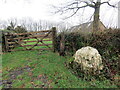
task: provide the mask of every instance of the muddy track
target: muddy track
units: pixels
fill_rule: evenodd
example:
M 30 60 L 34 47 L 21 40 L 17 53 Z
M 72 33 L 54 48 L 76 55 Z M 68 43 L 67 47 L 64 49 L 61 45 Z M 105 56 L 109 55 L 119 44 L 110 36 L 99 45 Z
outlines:
M 24 72 L 27 72 L 32 73 L 31 69 L 32 70 L 31 68 L 27 66 L 28 67 L 20 68 L 15 70 L 9 71 L 9 76 L 8 74 L 9 78 L 10 79 L 5 80 L 1 80 L 0 82 L 0 86 L 3 86 L 3 88 L 13 88 L 14 81 L 13 83 L 13 81 L 20 75 L 24 74 Z M 31 77 L 31 81 L 30 81 L 32 85 L 32 88 L 36 88 L 34 87 L 41 88 L 51 88 L 53 87 L 49 84 L 52 83 L 52 80 L 48 80 L 48 77 L 45 75 L 40 75 L 37 77 L 32 77 L 32 75 L 28 77 Z M 35 84 L 33 83 L 37 80 L 41 81 L 42 84 Z
M 9 79 L 5 80 L 1 80 L 0 83 L 0 87 L 1 85 L 5 88 L 12 88 L 13 80 L 14 80 L 18 77 L 17 76 L 21 75 L 25 72 L 31 72 L 31 68 L 29 67 L 25 67 L 23 68 L 18 69 L 11 71 L 9 71 L 9 76 L 8 74 Z

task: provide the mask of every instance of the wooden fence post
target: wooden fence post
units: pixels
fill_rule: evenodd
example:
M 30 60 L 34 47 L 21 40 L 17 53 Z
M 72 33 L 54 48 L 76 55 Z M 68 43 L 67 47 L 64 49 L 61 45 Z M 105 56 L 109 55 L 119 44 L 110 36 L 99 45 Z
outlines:
M 5 41 L 4 39 L 5 43 L 5 52 L 8 52 L 9 50 L 8 44 L 7 41 L 8 43 L 7 38 L 8 33 L 5 33 L 4 36 Z
M 53 46 L 53 50 L 55 53 L 56 49 L 57 42 L 56 39 L 57 35 L 56 31 L 56 27 L 52 27 L 52 36 Z
M 2 36 L 2 31 L 0 31 L 0 54 L 2 54 L 2 48 L 3 50 L 2 45 L 3 41 L 2 43 L 2 38 L 3 34 Z
M 60 36 L 60 54 L 59 52 L 60 56 L 65 56 L 65 33 L 63 31 Z

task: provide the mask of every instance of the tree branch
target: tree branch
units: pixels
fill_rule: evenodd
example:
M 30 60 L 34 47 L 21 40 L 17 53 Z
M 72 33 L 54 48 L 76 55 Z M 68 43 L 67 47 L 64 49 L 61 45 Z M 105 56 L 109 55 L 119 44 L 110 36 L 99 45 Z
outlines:
M 78 5 L 78 2 L 74 2 L 70 4 L 66 6 L 66 7 L 74 5 L 74 4 Z
M 79 8 L 77 8 L 75 12 L 71 15 L 66 18 L 69 18 L 73 16 L 78 12 Z
M 104 2 L 100 3 L 101 5 L 106 3 L 107 4 L 112 7 L 117 8 L 115 5 L 112 5 L 108 2 Z
M 83 5 L 85 6 L 77 7 L 68 8 L 65 10 L 64 11 L 72 10 L 76 9 L 74 13 L 66 18 L 69 18 L 73 16 L 77 13 L 79 9 L 84 8 L 89 6 L 87 5 Z
M 80 0 L 75 0 L 75 1 L 70 3 L 63 7 L 59 7 L 56 13 L 60 13 L 62 15 L 64 13 L 66 13 L 70 11 L 70 10 L 74 10 L 73 11 L 72 15 L 71 15 L 67 17 L 71 17 L 75 15 L 79 10 L 79 9 L 89 7 L 96 9 L 96 7 L 102 5 L 103 4 L 107 4 L 112 7 L 117 7 L 114 5 L 112 5 L 108 2 L 111 0 L 104 2 L 99 2 L 89 1 L 91 2 L 86 1 L 82 0 L 84 1 Z M 82 5 L 83 2 L 84 5 Z
M 78 9 L 87 7 L 89 5 L 83 5 L 85 6 L 77 7 L 68 8 L 65 10 L 74 9 Z
M 75 12 L 70 16 L 68 17 L 71 17 L 77 13 L 80 8 L 84 8 L 89 6 L 87 5 L 83 5 L 85 6 L 77 7 L 78 6 L 74 7 L 67 7 L 59 8 L 58 11 L 54 12 L 57 13 L 61 13 L 62 14 L 70 10 L 75 10 Z
M 87 3 L 89 2 L 84 1 L 83 2 L 87 4 L 87 6 L 94 8 L 95 8 L 95 5 L 91 4 Z

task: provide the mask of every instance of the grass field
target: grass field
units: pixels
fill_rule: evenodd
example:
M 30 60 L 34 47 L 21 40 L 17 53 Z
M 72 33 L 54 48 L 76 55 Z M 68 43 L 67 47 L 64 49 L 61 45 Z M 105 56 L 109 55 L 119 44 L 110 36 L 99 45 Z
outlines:
M 3 80 L 4 84 L 3 87 L 10 87 L 10 86 L 14 88 L 46 88 L 44 87 L 51 88 L 94 88 L 110 88 L 117 87 L 113 84 L 111 84 L 109 80 L 101 81 L 96 80 L 92 81 L 86 81 L 79 78 L 73 74 L 66 68 L 64 63 L 72 57 L 62 57 L 57 54 L 50 51 L 16 51 L 18 52 L 14 52 L 3 54 L 2 64 L 3 66 L 2 71 L 3 69 Z
M 95 79 L 91 81 L 87 81 L 82 79 L 83 78 L 79 78 L 72 73 L 65 65 L 65 62 L 67 62 L 72 59 L 74 58 L 70 57 L 62 57 L 57 54 L 59 53 L 54 53 L 51 51 L 39 51 L 36 50 L 32 51 L 20 51 L 5 53 L 2 56 L 2 73 L 3 83 L 0 79 L 0 87 L 5 87 L 10 88 L 8 87 L 17 88 L 116 88 L 117 86 L 113 84 L 108 80 L 100 81 Z M 48 42 L 46 43 L 50 43 L 52 42 Z M 40 48 L 42 48 L 41 46 Z M 1 84 L 2 83 L 4 84 Z

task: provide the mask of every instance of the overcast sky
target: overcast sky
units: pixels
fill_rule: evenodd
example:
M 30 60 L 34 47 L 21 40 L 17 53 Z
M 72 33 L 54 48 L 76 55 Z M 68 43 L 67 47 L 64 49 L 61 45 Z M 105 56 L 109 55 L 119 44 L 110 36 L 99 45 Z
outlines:
M 54 11 L 54 9 L 50 6 L 52 5 L 56 5 L 56 6 L 61 4 L 65 2 L 66 1 L 72 1 L 70 0 L 0 0 L 0 20 L 7 20 L 11 18 L 16 18 L 21 19 L 27 17 L 33 18 L 35 20 L 46 20 L 56 22 L 60 21 L 61 22 L 67 22 L 72 24 L 73 25 L 79 24 L 82 23 L 89 21 L 89 17 L 93 14 L 94 10 L 90 8 L 85 9 L 84 11 L 82 10 L 75 16 L 69 19 L 65 20 L 62 19 L 68 14 L 64 15 L 60 15 L 60 14 L 55 15 L 52 13 L 50 13 Z M 117 22 L 118 18 L 117 19 L 118 13 L 117 9 L 112 8 L 108 6 L 105 4 L 106 5 L 102 5 L 100 14 L 100 18 L 103 23 L 107 26 L 117 26 Z M 119 1 L 120 1 L 120 0 L 111 0 L 110 4 L 114 4 Z M 107 0 L 103 0 L 101 1 L 105 1 Z

